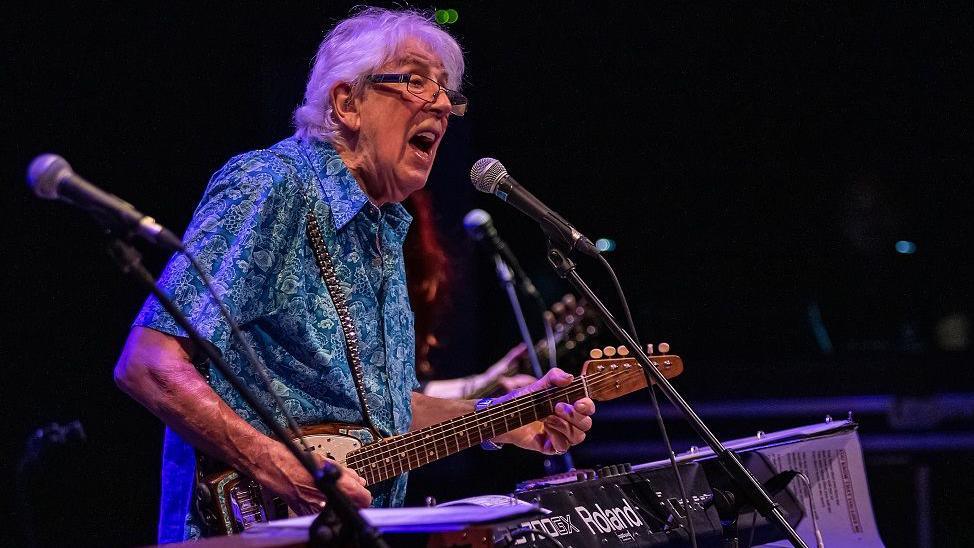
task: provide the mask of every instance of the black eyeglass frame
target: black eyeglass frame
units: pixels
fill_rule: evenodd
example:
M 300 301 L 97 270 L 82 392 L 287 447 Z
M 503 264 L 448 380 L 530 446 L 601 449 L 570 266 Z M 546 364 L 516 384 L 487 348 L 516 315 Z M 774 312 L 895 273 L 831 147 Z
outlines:
M 445 93 L 451 105 L 451 114 L 461 117 L 465 114 L 468 104 L 468 99 L 463 95 L 456 91 L 445 87 L 434 80 L 425 76 L 414 73 L 378 73 L 365 76 L 365 80 L 371 83 L 402 83 L 406 84 L 406 90 L 413 95 L 427 102 L 431 103 L 436 101 L 441 91 Z M 420 77 L 436 85 L 437 89 L 433 94 L 432 98 L 428 99 L 411 90 L 409 86 L 409 82 L 413 76 Z

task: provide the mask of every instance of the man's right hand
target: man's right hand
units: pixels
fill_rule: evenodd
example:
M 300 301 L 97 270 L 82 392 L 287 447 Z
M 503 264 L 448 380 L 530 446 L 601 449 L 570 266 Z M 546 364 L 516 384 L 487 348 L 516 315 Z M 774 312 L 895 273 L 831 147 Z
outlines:
M 300 462 L 283 446 L 283 445 L 279 444 L 280 448 L 271 460 L 271 464 L 255 476 L 257 481 L 282 498 L 287 505 L 298 515 L 314 514 L 320 512 L 325 502 L 325 497 L 316 487 L 311 476 Z M 340 476 L 337 482 L 338 489 L 358 508 L 365 508 L 371 504 L 372 496 L 365 486 L 367 482 L 354 471 L 330 459 L 326 460 L 339 467 Z M 315 454 L 316 460 L 320 466 L 325 459 Z

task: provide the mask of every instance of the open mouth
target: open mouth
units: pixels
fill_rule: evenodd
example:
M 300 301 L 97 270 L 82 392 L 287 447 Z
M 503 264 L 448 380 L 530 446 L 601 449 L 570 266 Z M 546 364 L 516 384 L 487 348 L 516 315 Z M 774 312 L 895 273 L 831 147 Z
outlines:
M 436 141 L 436 136 L 431 132 L 426 131 L 415 134 L 408 142 L 411 146 L 428 155 L 431 151 Z

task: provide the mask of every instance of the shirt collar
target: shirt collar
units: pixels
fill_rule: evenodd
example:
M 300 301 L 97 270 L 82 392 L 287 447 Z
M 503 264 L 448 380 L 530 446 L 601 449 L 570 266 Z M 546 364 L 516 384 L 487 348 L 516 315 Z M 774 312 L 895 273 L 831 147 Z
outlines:
M 324 198 L 330 209 L 334 229 L 337 233 L 354 218 L 370 201 L 337 152 L 331 144 L 314 138 L 308 146 L 310 159 L 319 179 Z M 381 209 L 386 217 L 391 228 L 403 240 L 413 218 L 400 203 L 385 204 Z
M 404 241 L 412 220 L 412 217 L 401 203 L 391 203 L 385 205 L 381 208 L 385 216 L 386 221 L 393 232 L 397 236 L 400 243 Z
M 361 189 L 335 149 L 331 144 L 320 140 L 314 139 L 309 142 L 307 147 L 312 165 L 317 174 L 324 199 L 331 211 L 332 222 L 336 232 L 340 230 L 368 203 L 368 197 Z

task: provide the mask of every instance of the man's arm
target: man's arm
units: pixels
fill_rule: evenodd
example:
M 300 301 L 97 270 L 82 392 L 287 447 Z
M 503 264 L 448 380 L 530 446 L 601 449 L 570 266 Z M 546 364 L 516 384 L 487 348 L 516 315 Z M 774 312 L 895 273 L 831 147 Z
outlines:
M 571 446 L 582 442 L 592 425 L 591 415 L 595 413 L 595 403 L 588 397 L 579 400 L 573 404 L 561 403 L 556 406 L 556 414 L 507 433 L 494 439 L 497 443 L 510 443 L 520 447 L 545 453 L 563 453 Z M 475 404 L 474 400 L 449 400 L 437 398 L 414 392 L 412 396 L 413 412 L 412 431 L 438 423 L 460 415 L 474 411 Z M 496 404 L 522 395 L 555 386 L 567 386 L 573 380 L 574 376 L 556 368 L 551 370 L 541 379 L 532 384 L 495 399 Z
M 525 356 L 527 347 L 524 343 L 520 343 L 512 349 L 503 357 L 482 373 L 454 379 L 428 381 L 422 389 L 423 393 L 436 398 L 457 399 L 469 398 L 473 394 L 483 390 L 493 384 L 505 393 L 521 387 L 527 386 L 538 380 L 530 375 L 520 374 L 508 374 L 515 362 Z
M 115 369 L 115 380 L 120 388 L 143 405 L 192 445 L 249 476 L 284 498 L 285 502 L 297 513 L 310 513 L 319 511 L 324 498 L 314 485 L 310 475 L 282 443 L 262 434 L 241 418 L 216 394 L 192 364 L 193 344 L 187 339 L 171 336 L 149 328 L 135 327 L 130 333 Z M 364 507 L 371 503 L 371 495 L 364 486 L 365 482 L 355 472 L 343 467 L 339 487 L 355 504 Z

